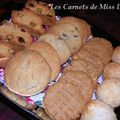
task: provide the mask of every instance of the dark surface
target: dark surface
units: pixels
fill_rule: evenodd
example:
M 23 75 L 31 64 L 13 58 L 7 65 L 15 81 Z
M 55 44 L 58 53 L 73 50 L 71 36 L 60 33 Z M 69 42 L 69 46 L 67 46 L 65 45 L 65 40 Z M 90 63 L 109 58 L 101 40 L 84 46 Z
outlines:
M 110 40 L 114 47 L 120 45 L 120 40 L 119 42 L 120 36 L 120 26 L 119 22 L 120 20 L 120 16 L 119 11 L 87 11 L 65 10 L 56 10 L 56 14 L 62 16 L 67 16 L 71 15 L 82 18 L 86 20 L 92 25 L 92 32 L 94 36 L 103 37 L 109 40 Z M 21 116 L 25 117 L 25 119 L 36 119 L 38 118 L 34 117 L 34 114 L 28 113 L 30 112 L 24 110 L 13 103 L 0 94 L 0 101 L 1 101 L 10 107 L 16 112 L 12 112 L 12 110 L 7 108 L 5 105 L 6 109 L 7 112 L 1 110 L 2 105 L 1 107 L 0 105 L 0 115 L 4 114 L 3 119 L 4 117 L 4 120 L 11 120 L 15 119 L 14 117 L 17 111 Z M 11 10 L 14 9 L 19 9 L 23 7 L 24 7 L 24 0 L 23 1 L 19 0 L 15 1 L 16 0 L 6 0 L 1 2 L 1 0 L 0 1 L 0 21 L 2 21 L 6 19 L 9 19 L 11 14 Z M 116 115 L 117 113 L 118 120 L 120 120 L 120 107 L 115 109 Z M 56 1 L 52 0 L 52 1 L 56 2 L 53 4 L 60 4 L 61 0 Z M 18 120 L 24 120 L 24 118 L 20 117 L 17 114 Z M 13 117 L 14 118 L 10 117 L 12 114 L 12 113 L 14 114 Z M 0 116 L 0 120 L 3 120 L 1 117 L 2 116 Z M 78 3 L 78 1 L 77 0 L 77 5 Z M 66 2 L 67 4 L 68 0 Z M 68 1 L 70 2 L 72 0 Z M 83 4 L 81 3 L 79 3 L 79 4 Z

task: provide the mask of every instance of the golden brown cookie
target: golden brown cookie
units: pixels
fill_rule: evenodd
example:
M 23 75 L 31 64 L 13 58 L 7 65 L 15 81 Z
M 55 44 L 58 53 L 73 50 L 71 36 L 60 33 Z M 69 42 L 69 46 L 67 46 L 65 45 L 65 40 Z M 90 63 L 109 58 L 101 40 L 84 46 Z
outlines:
M 93 80 L 94 88 L 96 87 L 98 76 L 99 78 L 99 74 L 97 70 L 94 66 L 94 65 L 81 59 L 82 60 L 78 59 L 80 60 L 73 60 L 70 65 L 65 68 L 65 71 L 69 70 L 76 71 L 83 71 L 87 73 L 92 79 Z
M 84 49 L 84 44 L 83 46 L 78 52 L 74 54 L 73 59 L 73 60 L 78 59 L 80 59 L 85 60 L 85 61 L 90 63 L 94 65 L 98 71 L 100 75 L 102 73 L 104 68 L 103 64 L 97 56 L 91 54 L 87 51 Z
M 29 49 L 31 49 L 36 51 L 40 53 L 46 60 L 50 66 L 51 68 L 52 74 L 51 72 L 51 77 L 50 81 L 55 80 L 57 77 L 60 71 L 60 59 L 58 54 L 54 48 L 48 43 L 44 41 L 39 41 L 41 42 L 35 42 L 31 44 L 28 48 Z
M 44 41 L 50 44 L 57 52 L 60 58 L 61 64 L 62 64 L 68 60 L 71 55 L 71 52 L 69 47 L 66 43 L 66 42 L 62 40 L 58 37 L 56 35 L 47 33 L 48 34 L 45 34 L 39 37 L 38 41 Z
M 87 103 L 90 99 L 91 101 L 91 99 L 93 92 L 94 88 L 93 85 L 93 81 L 90 76 L 86 73 L 82 71 L 66 71 L 63 73 L 63 77 L 61 77 L 65 80 L 63 81 L 66 81 L 76 86 L 77 87 L 84 98 Z
M 48 29 L 48 33 L 51 33 L 57 35 L 57 37 L 61 40 L 65 41 L 68 45 L 70 48 L 72 53 L 74 53 L 79 50 L 82 44 L 82 41 L 81 36 L 78 30 L 79 29 L 75 29 L 77 28 L 73 26 L 73 25 L 65 23 L 63 24 L 62 22 L 61 24 L 57 24 L 53 26 Z
M 50 26 L 55 24 L 56 22 L 55 12 L 53 8 L 52 9 L 51 5 L 40 1 L 39 2 L 34 0 L 28 0 L 25 5 L 25 9 L 26 8 L 38 14 L 39 16 L 40 14 L 41 19 L 42 19 L 44 24 L 49 25 L 50 25 Z
M 87 41 L 87 39 L 91 36 L 91 32 L 90 25 L 85 21 L 79 18 L 78 18 L 71 16 L 65 16 L 67 17 L 63 17 L 57 22 L 60 23 L 67 23 L 72 25 L 76 27 L 80 33 L 81 37 L 83 41 L 83 42 Z
M 8 88 L 12 91 L 23 96 L 28 96 L 36 94 L 42 91 L 46 86 L 50 80 L 51 74 L 51 70 L 48 64 L 41 54 L 38 53 L 38 52 L 31 50 L 25 50 L 18 53 L 14 56 L 9 61 L 6 65 L 4 70 L 5 74 L 5 81 L 6 83 Z
M 24 27 L 31 33 L 35 33 L 39 35 L 46 33 L 45 32 L 45 30 L 43 22 L 39 16 L 33 12 L 26 9 L 24 9 L 20 11 L 14 11 L 16 10 L 12 11 L 12 16 L 11 14 L 12 18 L 12 22 L 19 25 L 20 26 Z
M 11 22 L 6 22 L 8 23 L 4 23 L 3 25 L 0 25 L 0 39 L 2 39 L 2 41 L 13 42 L 18 43 L 16 44 L 27 46 L 31 44 L 32 40 L 30 39 L 32 39 L 30 33 L 29 35 L 28 31 L 23 28 L 18 26 L 19 25 L 14 24 Z
M 46 113 L 43 108 L 38 108 L 36 112 L 37 116 L 38 116 L 44 120 L 51 120 L 51 119 Z
M 68 82 L 64 82 L 64 80 L 65 79 L 60 79 L 61 82 L 58 81 L 57 83 L 49 88 L 45 96 L 43 103 L 43 105 L 47 114 L 52 118 L 50 119 L 59 120 L 67 120 L 76 119 L 80 117 L 80 114 L 85 105 L 85 102 L 82 95 L 80 94 L 78 89 L 73 85 Z M 63 82 L 61 81 L 63 80 Z
M 120 46 L 119 46 L 115 48 L 113 53 L 112 56 L 112 61 L 116 63 L 119 63 L 120 65 Z
M 116 63 L 108 63 L 110 64 L 106 65 L 105 70 L 104 68 L 103 76 L 105 80 L 108 79 L 112 79 L 117 78 L 115 79 L 120 79 L 120 64 Z

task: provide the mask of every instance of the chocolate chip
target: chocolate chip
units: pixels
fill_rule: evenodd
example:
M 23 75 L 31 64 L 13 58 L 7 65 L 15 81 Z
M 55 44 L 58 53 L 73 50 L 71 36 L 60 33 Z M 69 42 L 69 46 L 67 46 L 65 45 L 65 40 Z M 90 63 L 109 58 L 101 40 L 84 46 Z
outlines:
M 29 3 L 29 5 L 30 7 L 34 7 L 34 4 L 33 3 Z
M 25 29 L 22 28 L 21 30 L 22 32 L 26 32 Z
M 79 37 L 77 35 L 73 35 L 75 37 Z
M 20 43 L 25 43 L 25 39 L 24 41 L 23 37 L 19 37 L 18 40 Z
M 62 35 L 65 37 L 67 37 L 67 35 L 63 33 Z

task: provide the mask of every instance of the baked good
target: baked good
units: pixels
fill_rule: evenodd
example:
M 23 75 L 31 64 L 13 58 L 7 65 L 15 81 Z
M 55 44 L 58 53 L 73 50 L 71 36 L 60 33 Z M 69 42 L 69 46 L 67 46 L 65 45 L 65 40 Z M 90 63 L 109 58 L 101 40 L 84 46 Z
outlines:
M 100 100 L 114 108 L 117 107 L 119 107 L 120 105 L 120 93 L 119 95 L 120 91 L 120 80 L 116 79 L 112 78 L 114 79 L 107 80 L 103 82 L 103 84 L 98 87 L 96 93 L 98 101 L 99 100 Z
M 51 72 L 51 77 L 50 81 L 55 80 L 57 77 L 60 71 L 60 59 L 58 54 L 54 48 L 48 43 L 44 41 L 39 41 L 41 42 L 35 42 L 31 44 L 28 48 L 29 49 L 35 50 L 36 51 L 40 53 L 46 60 L 50 66 L 52 73 Z
M 44 120 L 51 120 L 51 119 L 45 112 L 43 108 L 38 108 L 36 112 L 37 116 L 38 116 Z
M 91 36 L 91 32 L 90 25 L 85 21 L 79 18 L 78 18 L 71 16 L 65 16 L 67 17 L 63 17 L 57 22 L 60 23 L 67 23 L 72 25 L 77 28 L 80 33 L 81 37 L 83 41 L 83 42 L 87 41 L 90 36 Z
M 120 46 L 117 46 L 114 50 L 112 56 L 112 61 L 116 63 L 119 63 L 120 65 Z
M 9 61 L 6 65 L 4 70 L 5 74 L 5 81 L 7 85 L 8 88 L 13 92 L 19 94 L 23 96 L 30 96 L 38 93 L 45 89 L 46 86 L 50 80 L 51 74 L 51 70 L 48 64 L 41 54 L 38 53 L 38 52 L 31 50 L 25 50 L 18 53 L 14 56 Z
M 7 97 L 14 102 L 21 106 L 26 107 L 27 104 L 23 98 L 13 93 L 5 87 L 3 85 L 1 88 L 0 86 L 0 91 Z
M 52 9 L 51 5 L 44 2 L 38 1 L 40 2 L 33 0 L 28 0 L 25 5 L 25 9 L 26 8 L 38 14 L 43 21 L 44 24 L 49 25 L 50 25 L 50 26 L 55 24 L 56 22 L 55 12 L 53 8 Z
M 103 63 L 103 65 L 109 64 L 107 63 L 110 62 L 112 55 L 113 49 L 112 44 L 108 41 L 102 38 L 95 38 L 97 37 L 93 38 L 87 42 L 88 43 L 84 45 L 84 49 L 89 52 L 90 52 L 91 55 L 95 55 L 99 57 L 97 58 L 100 58 Z M 104 55 L 106 55 L 105 59 L 104 56 Z
M 61 78 L 56 84 L 50 87 L 46 93 L 45 97 L 43 101 L 43 106 L 46 112 L 50 117 L 51 119 L 56 120 L 70 120 L 74 119 L 74 120 L 80 117 L 80 114 L 85 105 L 85 102 L 82 95 L 79 92 L 78 88 L 70 83 L 69 82 L 65 82 L 64 79 Z
M 62 39 L 58 39 L 60 38 L 56 36 L 57 35 L 46 33 L 48 34 L 45 34 L 39 37 L 38 41 L 44 41 L 49 43 L 57 52 L 60 58 L 61 64 L 62 64 L 68 60 L 71 55 L 71 52 L 69 46 L 65 43 L 67 42 L 60 40 Z
M 4 25 L 0 25 L 0 37 L 2 41 L 11 41 L 16 43 L 20 45 L 29 46 L 27 45 L 31 44 L 31 37 L 27 30 L 24 30 L 24 28 L 17 26 L 19 25 L 14 24 L 11 22 L 7 22 L 7 23 L 2 24 Z
M 8 57 L 12 57 L 13 56 L 15 52 L 11 45 L 9 43 L 5 42 L 0 42 L 0 58 Z
M 104 66 L 103 64 L 97 56 L 93 55 L 92 55 L 87 51 L 84 49 L 84 44 L 82 48 L 81 46 L 81 49 L 76 53 L 72 56 L 73 60 L 80 59 L 81 61 L 81 59 L 94 65 L 97 70 L 98 70 L 99 74 L 101 74 L 103 72 Z
M 59 23 L 61 24 L 57 24 L 53 26 L 48 29 L 48 33 L 51 33 L 57 35 L 57 37 L 61 40 L 65 41 L 67 43 L 71 50 L 72 54 L 79 50 L 82 44 L 82 39 L 80 34 L 78 30 L 77 28 L 76 30 L 76 27 L 70 24 L 64 23 Z
M 86 106 L 84 109 L 82 114 L 81 115 L 81 119 L 79 120 L 117 120 L 117 118 L 112 108 L 106 104 L 98 100 L 92 100 L 94 101 L 90 101 Z
M 76 86 L 77 87 L 84 98 L 86 103 L 87 102 L 90 100 L 91 100 L 94 89 L 93 84 L 93 82 L 90 76 L 86 73 L 82 71 L 65 71 L 63 74 L 62 79 L 64 79 L 64 81 L 68 82 Z
M 35 33 L 39 35 L 40 35 L 45 33 L 45 30 L 43 22 L 38 15 L 33 12 L 26 9 L 24 9 L 20 11 L 14 11 L 16 10 L 12 11 L 12 16 L 11 14 L 12 18 L 12 22 L 19 25 L 20 26 L 24 27 L 28 29 L 30 33 Z
M 108 79 L 117 78 L 115 79 L 120 79 L 120 64 L 116 63 L 108 63 L 110 64 L 106 65 L 103 73 L 103 77 L 105 80 Z
M 0 68 L 4 68 L 5 65 L 8 61 L 15 53 L 14 49 L 12 47 L 9 43 L 4 42 L 0 42 Z
M 92 79 L 93 80 L 94 88 L 95 88 L 97 84 L 97 80 L 99 76 L 97 69 L 90 63 L 83 60 L 77 59 L 79 60 L 73 60 L 70 65 L 65 68 L 64 71 L 70 70 L 75 71 L 83 71 L 87 73 Z

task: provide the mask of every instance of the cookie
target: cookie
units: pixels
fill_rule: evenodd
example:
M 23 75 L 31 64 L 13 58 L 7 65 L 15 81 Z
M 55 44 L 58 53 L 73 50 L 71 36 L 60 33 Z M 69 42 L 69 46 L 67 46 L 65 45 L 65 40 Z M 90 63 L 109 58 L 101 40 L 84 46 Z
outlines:
M 44 120 L 51 120 L 51 119 L 45 112 L 43 108 L 38 108 L 36 112 L 36 115 L 43 119 Z
M 46 93 L 45 97 L 43 101 L 43 105 L 46 112 L 50 117 L 51 119 L 58 120 L 69 120 L 74 119 L 74 120 L 80 117 L 80 114 L 85 105 L 85 102 L 82 95 L 80 94 L 78 89 L 73 85 L 68 82 L 65 83 L 63 79 L 61 79 L 60 80 L 61 82 L 58 81 L 55 85 L 51 86 Z M 62 81 L 63 80 L 63 83 Z
M 30 34 L 29 34 L 27 30 L 24 30 L 24 28 L 17 26 L 19 25 L 14 24 L 11 22 L 7 22 L 7 23 L 2 24 L 4 25 L 0 25 L 0 38 L 2 41 L 13 42 L 18 43 L 16 44 L 27 46 L 31 44 L 31 39 L 32 39 Z
M 88 52 L 93 56 L 96 56 L 97 60 L 98 58 L 100 62 L 101 61 L 103 65 L 104 66 L 110 62 L 111 58 L 111 55 L 110 57 L 108 53 L 106 53 L 106 57 L 104 57 L 105 53 L 104 50 L 102 50 L 98 48 L 96 47 L 98 46 L 94 47 L 90 46 L 92 45 L 86 44 L 84 45 L 84 49 Z
M 42 55 L 35 51 L 31 50 L 25 50 L 18 53 L 14 56 L 9 61 L 6 65 L 4 70 L 5 76 L 5 81 L 7 85 L 8 88 L 13 92 L 19 94 L 23 96 L 29 96 L 34 95 L 44 90 L 46 86 L 50 80 L 51 75 L 51 71 L 50 67 L 46 61 L 43 57 Z
M 75 60 L 73 61 L 72 61 L 70 65 L 65 68 L 64 71 L 70 70 L 75 71 L 83 71 L 87 73 L 92 79 L 93 80 L 94 88 L 95 88 L 97 84 L 97 80 L 99 76 L 97 69 L 90 63 L 83 60 Z
M 9 43 L 5 42 L 0 42 L 0 58 L 11 57 L 13 56 L 15 52 L 11 45 Z
M 116 63 L 108 63 L 110 64 L 106 65 L 103 73 L 103 77 L 105 80 L 108 79 L 114 79 L 112 78 L 120 79 L 120 64 Z
M 71 50 L 72 54 L 79 50 L 82 44 L 82 41 L 81 36 L 78 30 L 79 29 L 75 29 L 77 28 L 73 26 L 73 25 L 65 23 L 63 24 L 62 22 L 61 24 L 57 24 L 53 26 L 48 29 L 48 33 L 51 33 L 57 35 L 57 37 L 61 40 L 65 41 L 67 43 Z
M 66 42 L 60 39 L 60 38 L 53 34 L 51 34 L 47 33 L 49 34 L 45 34 L 39 37 L 38 41 L 44 41 L 50 44 L 57 52 L 60 58 L 61 64 L 65 63 L 69 58 L 71 56 L 71 52 L 69 47 L 66 43 Z
M 112 108 L 106 104 L 98 100 L 92 100 L 92 101 L 88 103 L 84 109 L 82 114 L 81 115 L 81 120 L 117 120 L 117 118 Z
M 91 32 L 90 25 L 85 21 L 79 18 L 78 18 L 71 16 L 65 16 L 67 17 L 63 17 L 57 22 L 60 23 L 65 23 L 70 24 L 77 28 L 80 33 L 81 37 L 83 41 L 83 42 L 87 41 L 87 39 L 91 36 Z
M 55 24 L 56 22 L 55 12 L 53 8 L 52 9 L 51 5 L 44 2 L 38 1 L 40 2 L 33 0 L 28 0 L 25 5 L 25 8 L 29 9 L 29 10 L 34 12 L 38 14 L 43 21 L 44 24 L 50 26 Z
M 26 9 L 24 9 L 20 11 L 14 11 L 16 10 L 12 11 L 12 16 L 11 14 L 12 18 L 12 22 L 19 25 L 20 26 L 24 27 L 29 30 L 30 33 L 35 33 L 39 35 L 46 33 L 45 32 L 45 30 L 43 22 L 39 16 L 33 12 Z
M 77 87 L 87 103 L 90 99 L 91 100 L 94 88 L 93 85 L 93 81 L 90 76 L 86 73 L 82 71 L 67 71 L 63 73 L 63 77 L 61 78 L 65 79 L 63 80 L 70 83 L 76 86 Z
M 57 77 L 60 71 L 60 59 L 58 54 L 54 48 L 48 43 L 43 41 L 39 41 L 41 42 L 35 42 L 31 44 L 28 48 L 29 49 L 31 49 L 36 51 L 40 53 L 46 60 L 50 66 L 52 73 L 51 72 L 51 77 L 50 81 L 55 80 Z
M 97 88 L 96 93 L 97 99 L 102 101 L 112 107 L 115 108 L 120 106 L 120 93 L 119 95 L 120 91 L 120 80 L 118 79 L 113 79 L 115 78 L 109 80 L 105 80 L 102 84 L 103 85 L 101 85 Z
M 112 56 L 112 61 L 116 63 L 120 64 L 120 46 L 119 46 L 115 48 L 113 53 Z
M 100 74 L 103 72 L 104 66 L 103 64 L 97 56 L 93 55 L 92 55 L 87 51 L 84 49 L 84 44 L 82 48 L 81 46 L 81 48 L 78 52 L 73 55 L 73 60 L 76 59 L 81 59 L 94 65 L 95 66 L 99 73 Z
M 0 90 L 6 97 L 14 102 L 19 105 L 23 107 L 25 107 L 27 104 L 23 98 L 13 93 L 8 89 L 6 87 L 2 86 L 1 88 L 0 86 Z

